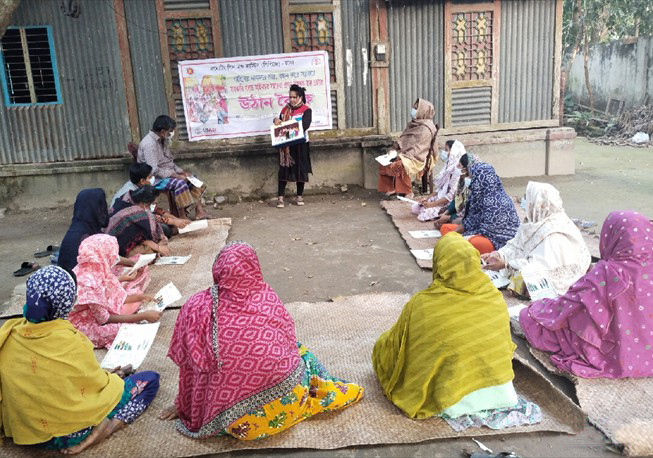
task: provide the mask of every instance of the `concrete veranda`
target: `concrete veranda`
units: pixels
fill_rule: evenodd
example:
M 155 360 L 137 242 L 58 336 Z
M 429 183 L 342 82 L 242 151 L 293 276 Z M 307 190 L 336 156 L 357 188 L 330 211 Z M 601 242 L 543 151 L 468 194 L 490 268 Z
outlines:
M 414 292 L 427 287 L 432 273 L 419 268 L 390 220 L 379 206 L 377 192 L 351 189 L 348 193 L 307 196 L 305 207 L 289 206 L 279 209 L 257 202 L 245 202 L 210 211 L 215 215 L 233 218 L 233 224 L 229 240 L 246 240 L 257 249 L 265 277 L 284 301 L 324 301 L 333 297 L 377 291 Z M 635 209 L 653 218 L 653 175 L 649 172 L 653 161 L 653 150 L 592 145 L 582 138 L 576 141 L 576 175 L 538 177 L 533 179 L 551 183 L 560 190 L 568 214 L 573 218 L 597 221 L 597 232 L 606 215 L 614 209 Z M 25 279 L 11 276 L 23 261 L 34 261 L 32 254 L 51 244 L 59 244 L 70 222 L 72 207 L 9 215 L 0 220 L 0 268 L 4 280 L 0 285 L 0 305 L 9 297 L 14 286 Z M 540 433 L 527 435 L 500 435 L 481 439 L 495 452 L 513 451 L 522 456 L 565 456 L 584 457 L 613 455 L 604 447 L 605 437 L 589 425 L 577 436 Z M 358 456 L 459 456 L 463 448 L 480 451 L 468 438 L 412 444 L 352 448 L 333 451 L 292 450 L 265 450 L 257 453 L 241 452 L 232 455 Z M 504 179 L 509 195 L 523 195 L 528 178 Z

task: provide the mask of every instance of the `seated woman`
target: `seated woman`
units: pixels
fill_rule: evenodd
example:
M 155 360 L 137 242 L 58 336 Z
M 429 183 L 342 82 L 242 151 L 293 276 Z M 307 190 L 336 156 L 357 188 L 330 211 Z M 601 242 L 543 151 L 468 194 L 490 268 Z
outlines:
M 454 198 L 458 185 L 461 172 L 459 165 L 461 157 L 466 154 L 465 148 L 461 142 L 450 140 L 445 143 L 445 150 L 441 151 L 440 158 L 445 164 L 434 181 L 435 194 L 420 199 L 419 203 L 412 206 L 412 212 L 418 215 L 417 218 L 421 221 L 427 221 L 435 219 L 439 216 L 443 207 L 447 207 Z
M 451 223 L 456 224 L 460 224 L 464 216 L 470 191 L 468 182 L 471 182 L 471 178 L 469 178 L 468 168 L 480 161 L 473 153 L 465 153 L 460 159 L 458 167 L 462 170 L 461 171 L 454 197 L 448 205 L 445 211 L 441 213 L 434 223 L 434 227 L 439 230 L 443 224 Z
M 521 275 L 521 271 L 528 266 L 544 270 L 558 295 L 564 294 L 580 277 L 586 273 L 591 261 L 591 257 L 579 230 L 564 211 L 559 192 L 549 184 L 529 181 L 526 192 L 526 221 L 520 225 L 516 236 L 497 251 L 482 256 L 488 270 L 507 269 L 506 275 L 512 279 L 510 289 L 523 296 L 529 296 Z
M 464 217 L 460 225 L 450 224 L 443 224 L 440 230 L 443 235 L 454 230 L 464 235 L 481 254 L 485 254 L 501 248 L 516 235 L 519 224 L 519 219 L 512 201 L 505 191 L 499 178 L 491 165 L 484 163 L 478 163 L 468 167 L 470 194 Z
M 410 121 L 393 147 L 398 152 L 398 159 L 387 166 L 379 166 L 378 190 L 389 195 L 397 193 L 412 197 L 412 180 L 422 173 L 428 158 L 432 141 L 437 132 L 437 127 L 432 121 L 435 114 L 433 105 L 424 99 L 417 99 L 412 108 Z
M 106 233 L 115 237 L 119 243 L 119 255 L 129 257 L 139 254 L 158 253 L 164 256 L 171 255 L 168 246 L 168 240 L 165 236 L 161 227 L 150 210 L 150 205 L 155 204 L 160 192 L 150 185 L 146 185 L 134 191 L 130 191 L 130 195 L 133 205 L 127 205 L 117 212 L 110 218 Z
M 296 342 L 294 321 L 272 288 L 264 282 L 258 258 L 253 248 L 244 242 L 233 242 L 222 249 L 213 266 L 214 287 L 194 294 L 183 306 L 176 323 L 168 355 L 179 367 L 179 391 L 174 405 L 162 412 L 160 419 L 180 418 L 176 426 L 182 434 L 195 439 L 227 434 L 242 440 L 260 439 L 283 431 L 316 413 L 341 409 L 361 400 L 364 388 L 331 376 L 307 348 Z
M 114 432 L 134 421 L 151 403 L 159 388 L 159 374 L 147 371 L 121 379 L 119 370 L 111 373 L 102 369 L 95 356 L 92 343 L 66 320 L 75 300 L 75 283 L 71 275 L 60 267 L 50 266 L 41 269 L 28 278 L 24 318 L 9 319 L 0 329 L 0 425 L 5 435 L 20 445 L 37 445 L 44 448 L 60 450 L 65 454 L 76 454 L 108 437 Z
M 501 294 L 482 271 L 479 252 L 459 234 L 450 232 L 435 245 L 433 259 L 433 282 L 428 288 L 415 294 L 404 307 L 398 320 L 391 329 L 382 334 L 375 344 L 372 357 L 374 370 L 386 396 L 410 418 L 423 418 L 444 414 L 453 417 L 489 410 L 511 407 L 519 404 L 512 382 L 513 378 L 512 359 L 515 346 L 511 338 L 507 306 Z
M 75 327 L 86 335 L 96 348 L 109 347 L 115 338 L 122 323 L 136 323 L 142 321 L 155 322 L 159 320 L 161 313 L 156 311 L 149 311 L 136 313 L 142 301 L 155 301 L 152 296 L 141 294 L 128 294 L 114 274 L 111 269 L 118 259 L 118 243 L 114 237 L 102 234 L 97 234 L 84 240 L 79 248 L 78 264 L 74 271 L 78 281 L 78 292 L 77 303 L 70 314 L 70 321 Z
M 61 244 L 57 264 L 69 272 L 77 265 L 77 256 L 79 247 L 81 243 L 85 238 L 95 234 L 102 233 L 103 229 L 107 227 L 109 220 L 105 192 L 99 188 L 81 190 L 76 199 L 74 206 L 72 222 Z
M 633 378 L 653 376 L 653 318 L 650 307 L 653 290 L 653 225 L 646 217 L 636 212 L 621 211 L 610 213 L 603 224 L 600 240 L 601 260 L 562 296 L 556 299 L 543 299 L 535 302 L 520 312 L 520 324 L 529 343 L 535 348 L 551 353 L 551 361 L 558 368 L 583 378 Z

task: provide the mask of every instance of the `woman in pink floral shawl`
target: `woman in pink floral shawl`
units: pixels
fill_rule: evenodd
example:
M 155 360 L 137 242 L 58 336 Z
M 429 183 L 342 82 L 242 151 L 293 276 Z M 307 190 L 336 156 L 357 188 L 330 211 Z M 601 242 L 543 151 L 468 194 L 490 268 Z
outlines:
M 158 321 L 161 312 L 151 311 L 135 313 L 141 301 L 156 300 L 149 295 L 128 293 L 112 270 L 119 260 L 119 252 L 118 243 L 115 237 L 103 234 L 95 234 L 83 240 L 80 246 L 77 259 L 78 265 L 73 269 L 77 277 L 78 289 L 77 303 L 73 308 L 69 316 L 69 320 L 75 327 L 86 335 L 96 348 L 109 347 L 116 336 L 122 323 L 135 323 L 145 320 L 151 322 Z
M 520 324 L 529 342 L 533 347 L 552 353 L 551 360 L 558 368 L 583 378 L 624 378 L 651 377 L 653 372 L 653 223 L 637 212 L 624 211 L 610 213 L 603 225 L 600 242 L 601 261 L 569 289 L 565 295 L 556 299 L 545 299 L 534 302 L 520 313 Z
M 194 439 L 226 434 L 244 440 L 259 439 L 282 431 L 312 415 L 324 411 L 340 409 L 359 400 L 364 392 L 361 387 L 330 376 L 313 355 L 296 341 L 294 321 L 273 289 L 264 281 L 257 255 L 252 247 L 242 242 L 233 242 L 221 251 L 213 266 L 214 286 L 192 296 L 183 306 L 177 320 L 168 355 L 180 368 L 179 391 L 174 405 L 162 412 L 160 419 L 178 418 L 178 431 Z

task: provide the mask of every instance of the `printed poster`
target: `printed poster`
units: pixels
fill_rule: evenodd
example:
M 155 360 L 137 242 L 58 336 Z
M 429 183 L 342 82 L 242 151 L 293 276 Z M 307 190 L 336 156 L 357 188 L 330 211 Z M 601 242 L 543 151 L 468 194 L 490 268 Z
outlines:
M 327 51 L 311 51 L 307 52 L 182 61 L 178 63 L 184 110 L 189 140 L 193 141 L 262 135 L 268 134 L 274 117 L 278 117 L 282 109 L 288 102 L 288 93 L 290 85 L 297 84 L 306 88 L 307 102 L 312 109 L 311 130 L 324 130 L 332 128 L 329 63 Z

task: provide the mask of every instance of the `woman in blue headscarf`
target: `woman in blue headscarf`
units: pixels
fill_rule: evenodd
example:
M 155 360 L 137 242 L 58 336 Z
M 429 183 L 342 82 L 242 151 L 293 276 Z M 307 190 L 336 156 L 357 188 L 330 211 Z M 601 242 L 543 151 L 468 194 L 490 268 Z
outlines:
M 93 352 L 93 346 L 86 336 L 74 328 L 67 318 L 76 298 L 76 288 L 74 278 L 60 267 L 48 266 L 33 274 L 28 280 L 24 317 L 7 320 L 0 330 L 0 430 L 17 445 L 37 445 L 44 448 L 61 450 L 65 454 L 78 453 L 90 446 L 99 442 L 136 419 L 154 399 L 159 387 L 159 374 L 147 370 L 124 378 L 125 368 L 117 368 L 111 372 L 102 369 Z
M 490 164 L 480 162 L 469 166 L 468 171 L 469 175 L 466 179 L 470 192 L 464 217 L 460 225 L 446 224 L 442 225 L 441 230 L 442 235 L 454 230 L 464 235 L 478 249 L 481 254 L 486 254 L 501 248 L 516 235 L 520 222 L 513 202 L 504 190 L 500 179 Z

